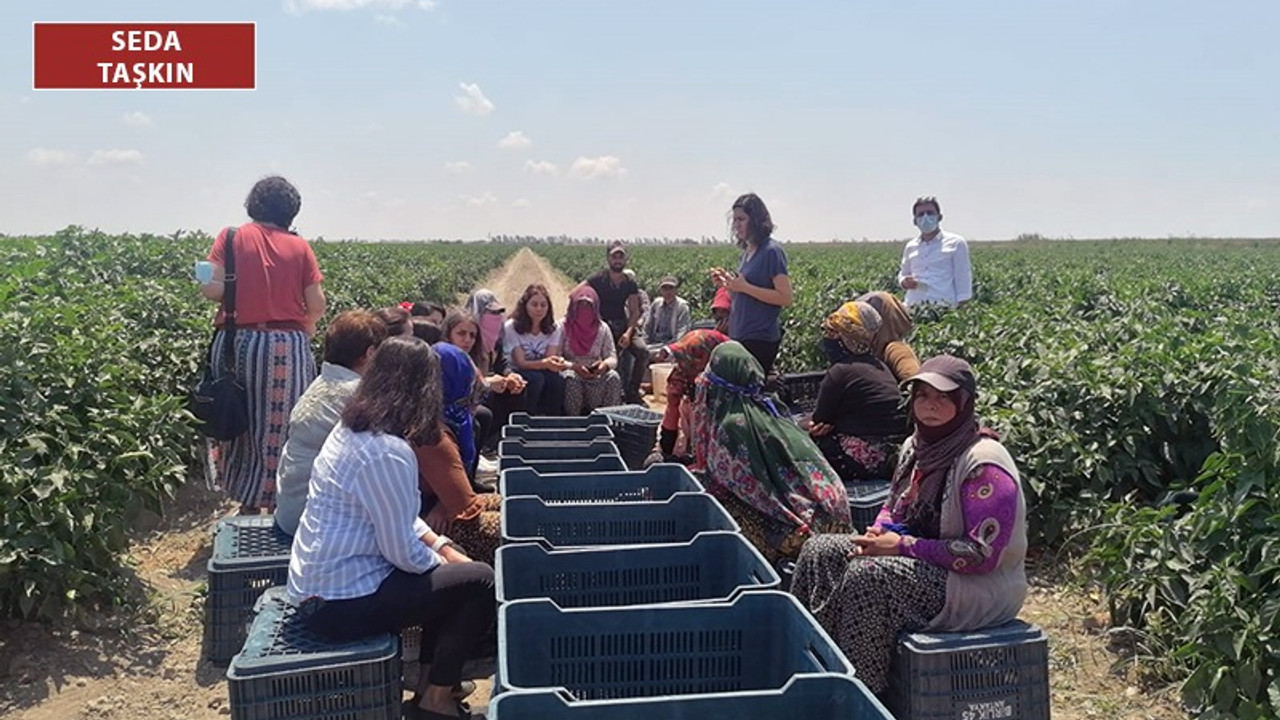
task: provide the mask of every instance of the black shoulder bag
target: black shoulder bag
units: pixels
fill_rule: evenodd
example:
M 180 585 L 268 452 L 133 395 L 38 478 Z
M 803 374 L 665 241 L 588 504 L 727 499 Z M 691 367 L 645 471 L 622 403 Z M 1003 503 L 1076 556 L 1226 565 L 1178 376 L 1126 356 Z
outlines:
M 249 422 L 246 389 L 236 376 L 235 342 L 236 326 L 236 279 L 233 240 L 236 228 L 228 228 L 225 237 L 224 251 L 225 261 L 224 292 L 222 302 L 224 325 L 223 351 L 218 357 L 214 356 L 214 342 L 210 341 L 203 376 L 190 396 L 190 409 L 199 422 L 197 428 L 202 434 L 219 441 L 233 440 L 248 430 Z

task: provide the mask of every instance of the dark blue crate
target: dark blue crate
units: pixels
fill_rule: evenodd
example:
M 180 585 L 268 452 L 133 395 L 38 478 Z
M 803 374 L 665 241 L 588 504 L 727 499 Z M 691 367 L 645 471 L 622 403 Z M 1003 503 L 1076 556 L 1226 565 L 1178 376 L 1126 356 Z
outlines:
M 575 702 L 567 692 L 559 690 L 514 691 L 498 695 L 489 705 L 490 720 L 645 720 L 743 720 L 749 718 L 795 718 L 799 720 L 895 720 L 861 681 L 844 675 L 816 674 L 796 676 L 780 690 L 767 690 L 667 697 Z
M 270 516 L 242 516 L 222 519 L 216 524 L 212 558 L 207 562 L 208 590 L 205 602 L 203 643 L 206 657 L 216 664 L 225 664 L 241 649 L 256 601 L 265 589 L 286 584 L 292 537 L 279 530 Z
M 870 480 L 859 482 L 849 482 L 843 483 L 848 494 L 852 523 L 855 530 L 861 532 L 874 523 L 876 518 L 888 499 L 891 483 L 887 480 Z
M 663 414 L 645 407 L 634 405 L 624 405 L 599 408 L 595 411 L 607 418 L 615 436 L 615 440 L 622 456 L 628 467 L 633 470 L 643 468 L 645 461 L 655 448 Z
M 551 444 L 534 442 L 530 443 L 514 439 L 501 440 L 498 445 L 498 455 L 499 459 L 512 458 L 537 461 L 551 460 L 588 459 L 602 455 L 618 454 L 618 449 L 612 440 L 604 438 L 580 442 L 563 441 Z
M 678 464 L 654 464 L 643 472 L 624 472 L 561 474 L 546 476 L 531 468 L 514 468 L 500 472 L 499 489 L 503 497 L 534 496 L 549 502 L 627 502 L 664 500 L 679 492 L 702 492 L 704 488 L 686 467 Z
M 1050 713 L 1047 635 L 1039 628 L 1018 619 L 996 628 L 962 633 L 912 633 L 901 636 L 896 650 L 890 680 L 888 703 L 898 720 L 940 720 L 944 718 L 1019 718 L 1023 720 L 1048 720 Z
M 582 428 L 531 428 L 523 426 L 510 424 L 503 427 L 501 433 L 502 439 L 514 439 L 529 443 L 587 442 L 597 438 L 611 440 L 615 437 L 607 425 L 594 425 Z
M 531 460 L 518 457 L 499 457 L 499 466 L 500 470 L 526 467 L 531 468 L 544 475 L 550 474 L 626 471 L 627 468 L 621 457 L 615 452 L 589 458 L 561 460 Z
M 701 532 L 717 530 L 739 531 L 738 525 L 714 498 L 704 493 L 677 493 L 666 501 L 617 504 L 548 504 L 538 497 L 509 497 L 502 502 L 501 525 L 504 542 L 539 542 L 552 548 L 687 542 Z
M 812 413 L 816 407 L 820 387 L 826 371 L 814 371 L 810 372 L 784 374 L 779 377 L 779 383 L 778 396 L 794 415 Z
M 608 420 L 597 412 L 584 417 L 578 416 L 532 416 L 524 412 L 511 413 L 507 425 L 514 425 L 537 429 L 558 429 L 583 428 L 598 425 L 608 425 Z
M 561 609 L 549 600 L 521 600 L 500 605 L 498 616 L 499 644 L 496 687 L 503 690 L 564 688 L 575 700 L 609 700 L 622 698 L 693 695 L 759 690 L 780 690 L 797 675 L 833 673 L 852 676 L 852 669 L 840 650 L 796 599 L 785 592 L 770 590 L 744 593 L 727 603 L 646 605 L 626 607 Z
M 532 598 L 548 598 L 561 607 L 592 607 L 682 602 L 728 601 L 740 591 L 777 588 L 780 579 L 756 549 L 737 532 L 703 532 L 688 543 L 594 548 L 551 551 L 538 544 L 508 544 L 497 550 L 495 565 L 497 599 L 501 602 Z
M 284 587 L 266 590 L 256 607 L 257 612 L 242 651 L 233 658 L 227 672 L 232 720 L 302 720 L 312 718 L 341 718 L 345 720 L 395 720 L 401 716 L 402 685 L 399 635 L 385 633 L 350 642 L 338 643 L 325 640 L 309 631 L 288 601 Z

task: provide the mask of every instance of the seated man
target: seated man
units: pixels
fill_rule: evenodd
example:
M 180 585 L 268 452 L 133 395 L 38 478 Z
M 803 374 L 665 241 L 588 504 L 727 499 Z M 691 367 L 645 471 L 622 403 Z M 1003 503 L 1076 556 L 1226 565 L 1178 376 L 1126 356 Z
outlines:
M 291 412 L 288 437 L 283 447 L 277 469 L 277 506 L 274 517 L 276 526 L 289 535 L 294 534 L 303 511 L 313 462 L 348 401 L 354 393 L 362 373 L 379 345 L 388 336 L 384 322 L 374 313 L 361 310 L 352 310 L 340 314 L 331 321 L 326 330 L 324 344 L 324 361 L 319 375 L 303 393 Z
M 643 325 L 643 334 L 650 346 L 666 346 L 679 340 L 690 328 L 690 311 L 687 301 L 677 295 L 678 282 L 674 276 L 666 276 L 661 280 L 659 288 L 660 295 L 649 307 Z

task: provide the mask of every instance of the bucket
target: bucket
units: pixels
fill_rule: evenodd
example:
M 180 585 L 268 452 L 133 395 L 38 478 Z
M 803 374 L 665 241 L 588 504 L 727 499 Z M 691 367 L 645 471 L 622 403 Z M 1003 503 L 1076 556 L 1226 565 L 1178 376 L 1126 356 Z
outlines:
M 665 401 L 666 399 L 666 390 L 668 377 L 674 368 L 674 363 L 654 363 L 649 366 L 652 378 L 652 387 L 654 396 Z

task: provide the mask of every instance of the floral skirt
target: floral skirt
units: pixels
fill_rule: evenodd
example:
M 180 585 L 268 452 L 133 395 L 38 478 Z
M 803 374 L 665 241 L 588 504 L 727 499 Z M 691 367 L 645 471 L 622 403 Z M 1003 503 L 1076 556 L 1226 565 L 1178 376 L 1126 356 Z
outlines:
M 898 444 L 890 440 L 878 438 L 864 438 L 834 432 L 816 439 L 817 445 L 825 457 L 844 482 L 855 482 L 876 479 L 891 479 L 896 462 Z

